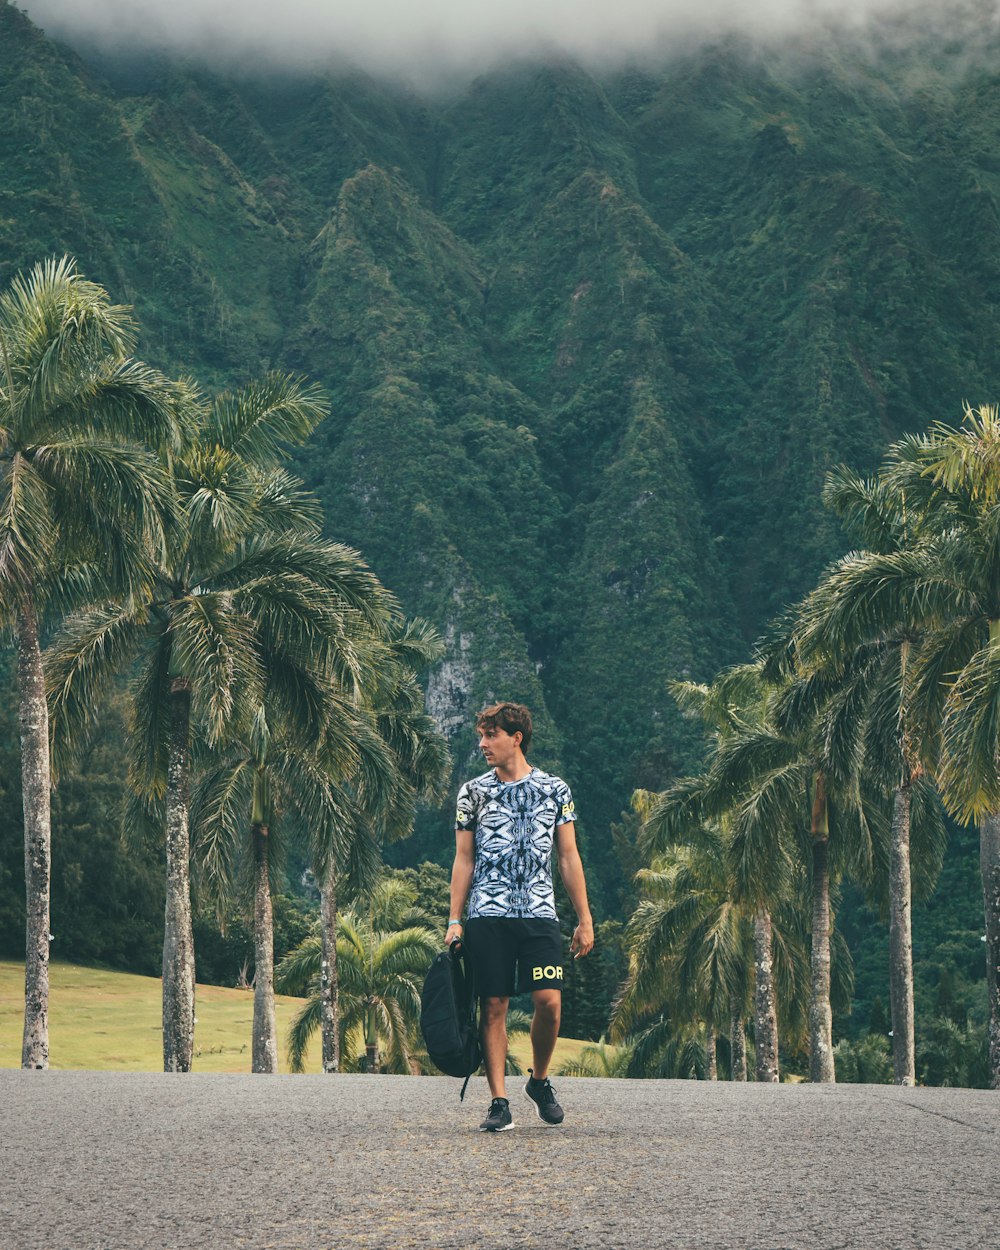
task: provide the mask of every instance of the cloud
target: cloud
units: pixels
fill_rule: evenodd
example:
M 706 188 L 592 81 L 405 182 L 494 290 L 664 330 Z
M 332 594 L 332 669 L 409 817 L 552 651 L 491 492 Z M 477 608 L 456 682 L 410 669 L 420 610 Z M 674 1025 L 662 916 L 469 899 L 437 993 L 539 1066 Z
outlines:
M 926 8 L 930 0 L 726 0 L 491 0 L 240 0 L 20 0 L 31 18 L 54 35 L 72 40 L 85 38 L 105 46 L 137 46 L 252 57 L 279 64 L 312 64 L 333 59 L 354 62 L 373 70 L 482 69 L 510 57 L 557 50 L 589 62 L 640 54 L 676 41 L 735 32 L 766 39 L 833 25 L 858 27 L 875 18 Z

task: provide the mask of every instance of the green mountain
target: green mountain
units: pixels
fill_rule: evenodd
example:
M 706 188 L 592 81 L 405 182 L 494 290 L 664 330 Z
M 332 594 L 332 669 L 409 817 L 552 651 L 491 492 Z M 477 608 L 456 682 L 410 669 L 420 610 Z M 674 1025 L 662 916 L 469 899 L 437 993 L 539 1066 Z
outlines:
M 770 616 L 806 588 L 844 540 L 818 501 L 823 473 L 837 461 L 871 469 L 892 437 L 996 397 L 1000 349 L 995 331 L 1000 294 L 1000 82 L 989 25 L 972 45 L 912 26 L 796 50 L 725 41 L 601 75 L 571 63 L 521 63 L 433 97 L 356 72 L 324 76 L 226 72 L 151 56 L 120 60 L 54 44 L 13 4 L 0 0 L 0 282 L 45 254 L 71 251 L 87 274 L 136 307 L 147 360 L 220 387 L 272 366 L 300 370 L 328 386 L 334 409 L 299 467 L 322 494 L 332 534 L 359 547 L 411 612 L 430 617 L 446 637 L 449 656 L 429 680 L 429 706 L 452 735 L 459 773 L 476 767 L 470 717 L 491 696 L 523 698 L 539 713 L 538 762 L 561 768 L 576 790 L 594 883 L 610 891 L 618 873 L 609 830 L 636 785 L 657 787 L 698 762 L 698 732 L 676 712 L 665 685 L 677 675 L 707 680 L 721 664 L 741 658 Z M 442 813 L 423 818 L 408 855 L 448 858 L 451 822 Z

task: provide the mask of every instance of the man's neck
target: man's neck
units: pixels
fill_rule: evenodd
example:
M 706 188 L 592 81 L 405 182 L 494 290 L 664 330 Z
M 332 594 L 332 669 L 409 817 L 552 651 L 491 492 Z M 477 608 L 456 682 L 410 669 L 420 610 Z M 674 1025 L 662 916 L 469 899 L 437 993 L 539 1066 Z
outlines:
M 528 776 L 532 770 L 523 754 L 519 754 L 517 758 L 505 766 L 495 765 L 495 771 L 499 780 L 506 783 L 516 782 Z

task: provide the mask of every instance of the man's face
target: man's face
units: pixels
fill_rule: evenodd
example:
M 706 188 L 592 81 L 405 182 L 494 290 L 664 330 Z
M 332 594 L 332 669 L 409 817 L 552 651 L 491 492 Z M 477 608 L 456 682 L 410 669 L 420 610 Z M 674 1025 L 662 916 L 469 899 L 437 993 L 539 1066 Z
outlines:
M 483 729 L 480 733 L 479 746 L 489 764 L 503 768 L 516 761 L 522 739 L 520 730 L 511 735 L 499 727 Z

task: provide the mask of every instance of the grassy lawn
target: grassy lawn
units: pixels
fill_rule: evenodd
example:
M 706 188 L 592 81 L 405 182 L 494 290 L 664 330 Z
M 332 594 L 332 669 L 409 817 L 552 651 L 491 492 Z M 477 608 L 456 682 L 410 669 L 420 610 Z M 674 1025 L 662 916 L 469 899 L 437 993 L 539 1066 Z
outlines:
M 55 1069 L 162 1071 L 160 1023 L 162 985 L 159 979 L 53 962 L 50 971 L 50 1066 Z M 249 991 L 197 985 L 194 1070 L 204 1072 L 249 1072 L 253 1001 Z M 0 1068 L 19 1068 L 23 1019 L 23 964 L 0 960 Z M 287 1071 L 282 1040 L 301 1000 L 282 996 L 276 998 L 277 1028 L 282 1045 L 279 1057 L 280 1071 Z M 556 1064 L 575 1056 L 585 1043 L 561 1038 L 556 1051 Z M 525 1070 L 530 1062 L 530 1045 L 526 1036 L 513 1039 L 512 1048 Z M 307 1056 L 306 1071 L 321 1071 L 318 1038 Z
M 50 972 L 50 1066 L 54 1069 L 78 1069 L 140 1071 L 162 1071 L 161 1014 L 161 983 L 159 979 L 53 962 Z M 198 985 L 196 995 L 195 1070 L 207 1072 L 249 1072 L 253 1001 L 249 991 Z M 19 1067 L 23 1021 L 23 964 L 0 960 L 0 1067 Z M 279 996 L 276 1000 L 277 1028 L 281 1041 L 301 1000 Z M 307 1071 L 320 1071 L 319 1045 L 307 1059 Z M 283 1052 L 279 1055 L 281 1071 L 288 1071 Z

